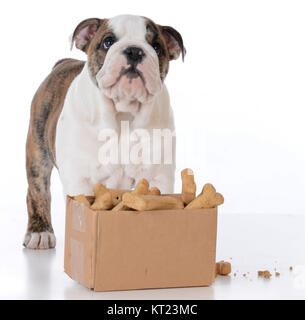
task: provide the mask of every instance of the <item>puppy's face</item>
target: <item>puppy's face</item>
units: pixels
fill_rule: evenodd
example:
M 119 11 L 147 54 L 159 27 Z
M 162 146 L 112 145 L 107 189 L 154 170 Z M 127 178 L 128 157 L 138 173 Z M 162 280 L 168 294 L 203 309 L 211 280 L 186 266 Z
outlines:
M 117 111 L 122 112 L 132 112 L 137 110 L 142 103 L 149 102 L 153 97 L 159 93 L 162 87 L 162 83 L 167 75 L 169 66 L 169 61 L 178 58 L 181 53 L 184 58 L 185 51 L 181 35 L 174 29 L 170 27 L 163 27 L 146 18 L 137 16 L 128 16 L 120 16 L 110 19 L 88 19 L 80 23 L 74 31 L 73 38 L 77 47 L 87 53 L 88 57 L 88 65 L 91 78 L 95 84 L 106 96 L 114 101 Z

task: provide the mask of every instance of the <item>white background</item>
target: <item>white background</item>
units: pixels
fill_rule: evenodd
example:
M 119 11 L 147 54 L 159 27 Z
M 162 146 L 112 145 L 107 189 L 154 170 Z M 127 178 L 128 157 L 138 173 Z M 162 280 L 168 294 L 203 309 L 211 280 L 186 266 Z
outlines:
M 0 3 L 1 56 L 0 63 L 1 107 L 0 128 L 1 132 L 0 207 L 2 218 L 10 214 L 26 223 L 26 206 L 25 143 L 29 118 L 31 100 L 37 88 L 57 60 L 65 57 L 86 58 L 83 53 L 75 49 L 70 51 L 69 36 L 80 21 L 90 17 L 110 17 L 124 13 L 138 14 L 150 17 L 157 23 L 175 27 L 183 36 L 187 50 L 185 62 L 177 61 L 172 62 L 167 80 L 176 120 L 178 142 L 176 192 L 180 191 L 180 170 L 188 166 L 194 170 L 199 188 L 206 182 L 212 182 L 225 197 L 225 205 L 220 209 L 224 213 L 305 214 L 304 194 L 305 190 L 305 141 L 304 111 L 305 103 L 305 3 L 301 1 L 192 1 L 142 1 L 94 1 L 90 0 L 82 1 L 16 1 L 12 0 Z M 55 169 L 52 179 L 53 217 L 64 214 L 64 201 L 57 173 Z

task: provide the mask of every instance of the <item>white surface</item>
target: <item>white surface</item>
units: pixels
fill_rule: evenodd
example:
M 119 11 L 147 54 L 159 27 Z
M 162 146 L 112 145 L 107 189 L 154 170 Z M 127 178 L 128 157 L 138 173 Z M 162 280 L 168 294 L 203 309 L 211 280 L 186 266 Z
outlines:
M 55 227 L 58 242 L 56 250 L 44 251 L 33 251 L 21 247 L 24 228 L 24 220 L 14 214 L 8 217 L 0 216 L 1 231 L 0 236 L 0 250 L 1 254 L 0 267 L 0 299 L 305 299 L 305 253 L 304 249 L 305 237 L 304 229 L 305 223 L 305 217 L 301 216 L 267 215 L 226 215 L 221 213 L 219 219 L 217 260 L 225 259 L 232 262 L 233 271 L 231 275 L 226 277 L 218 276 L 213 286 L 204 288 L 191 288 L 95 293 L 78 284 L 72 280 L 63 272 L 64 224 L 64 214 L 57 215 Z M 274 273 L 275 266 L 281 274 L 278 278 L 273 277 L 269 280 L 257 278 L 257 271 L 267 269 Z M 290 266 L 294 266 L 294 271 L 289 271 Z M 248 272 L 247 277 L 241 275 Z M 236 271 L 237 277 L 233 276 Z
M 264 0 L 250 1 L 239 0 L 199 1 L 192 0 L 188 4 L 183 0 L 172 1 L 156 0 L 152 3 L 140 0 L 128 1 L 121 0 L 111 1 L 89 0 L 85 2 L 79 0 L 25 1 L 17 0 L 0 2 L 0 15 L 1 43 L 3 48 L 0 52 L 0 79 L 1 93 L 0 142 L 2 153 L 0 169 L 1 215 L 11 212 L 25 212 L 26 181 L 25 177 L 24 150 L 31 101 L 35 91 L 57 60 L 66 57 L 85 58 L 84 54 L 76 49 L 70 52 L 68 38 L 78 23 L 88 17 L 109 17 L 124 13 L 145 15 L 159 23 L 177 28 L 183 35 L 187 52 L 184 65 L 181 61 L 172 62 L 167 81 L 176 118 L 177 136 L 177 178 L 181 168 L 190 167 L 195 171 L 199 186 L 209 179 L 226 197 L 223 213 L 264 213 L 305 214 L 305 203 L 302 199 L 305 186 L 305 128 L 304 124 L 305 112 L 305 43 L 304 39 L 305 21 L 305 1 Z M 59 180 L 53 180 L 54 206 L 62 201 Z M 181 183 L 177 179 L 177 192 Z

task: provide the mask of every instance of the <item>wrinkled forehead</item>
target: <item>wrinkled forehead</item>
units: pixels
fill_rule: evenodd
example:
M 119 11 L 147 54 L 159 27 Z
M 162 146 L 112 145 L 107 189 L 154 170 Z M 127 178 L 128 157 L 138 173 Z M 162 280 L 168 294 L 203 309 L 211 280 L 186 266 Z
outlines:
M 108 26 L 113 32 L 118 40 L 126 39 L 130 39 L 144 41 L 146 36 L 147 28 L 147 22 L 144 17 L 129 15 L 122 15 L 110 19 L 108 22 Z

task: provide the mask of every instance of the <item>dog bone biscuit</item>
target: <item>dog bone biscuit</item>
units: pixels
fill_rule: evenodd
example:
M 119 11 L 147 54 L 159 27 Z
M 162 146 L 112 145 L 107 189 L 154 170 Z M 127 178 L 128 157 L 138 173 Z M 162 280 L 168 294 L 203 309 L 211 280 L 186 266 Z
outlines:
M 149 191 L 149 194 L 152 195 L 161 195 L 161 191 L 156 187 L 152 187 Z
M 215 207 L 224 203 L 224 199 L 222 195 L 220 193 L 216 193 L 216 189 L 210 184 L 206 184 L 203 188 L 202 193 L 184 208 L 187 209 L 194 209 L 211 208 Z
M 95 196 L 95 200 L 93 204 L 91 205 L 91 209 L 96 210 L 108 210 L 112 208 L 113 206 L 112 195 L 110 191 L 103 185 L 101 184 L 96 184 L 93 189 Z
M 182 184 L 182 198 L 183 202 L 187 205 L 188 204 L 195 199 L 196 195 L 196 185 L 194 181 L 194 174 L 192 170 L 190 169 L 185 169 L 181 172 Z
M 188 205 L 184 208 L 187 209 L 202 209 L 213 208 L 220 205 L 224 203 L 224 199 L 222 195 L 220 193 L 216 193 L 214 196 L 210 196 L 205 194 L 200 195 L 195 199 Z
M 110 210 L 113 206 L 112 197 L 110 192 L 106 192 L 95 199 L 94 203 L 91 205 L 91 209 L 96 210 Z
M 216 200 L 215 198 L 216 202 L 216 206 L 222 205 L 224 202 L 224 198 L 222 194 L 218 193 L 216 193 Z
M 109 192 L 109 190 L 102 184 L 99 183 L 97 184 L 93 187 L 93 191 L 96 198 L 97 197 L 107 192 Z
M 149 182 L 145 179 L 141 179 L 137 184 L 134 191 L 129 191 L 129 193 L 137 194 L 141 194 L 145 195 L 149 193 Z M 116 205 L 112 210 L 113 211 L 128 211 L 130 208 L 124 205 L 123 201 L 122 201 Z M 122 196 L 123 198 L 123 193 Z M 127 193 L 126 191 L 125 193 Z
M 208 208 L 212 208 L 214 205 L 215 207 L 216 197 L 216 190 L 213 186 L 212 184 L 205 184 L 203 188 L 201 194 L 185 207 L 185 209 L 195 209 Z
M 216 193 L 216 189 L 215 188 L 212 184 L 208 183 L 206 184 L 205 184 L 200 195 L 205 194 L 210 194 L 212 195 Z
M 73 199 L 83 204 L 88 207 L 90 207 L 90 203 L 84 194 L 83 194 L 73 197 Z
M 109 190 L 112 196 L 113 205 L 115 206 L 119 204 L 122 200 L 122 197 L 124 193 L 131 192 L 130 190 L 123 190 L 115 189 L 111 189 Z
M 143 195 L 147 195 L 149 192 L 149 182 L 145 179 L 141 179 L 137 184 L 134 191 L 131 193 Z
M 164 210 L 175 209 L 183 209 L 184 207 L 183 201 L 180 200 L 180 199 L 168 196 L 146 195 L 139 195 L 131 193 L 129 194 L 123 194 L 123 204 L 129 207 L 138 211 Z

